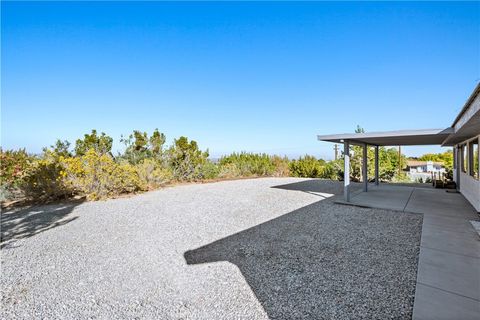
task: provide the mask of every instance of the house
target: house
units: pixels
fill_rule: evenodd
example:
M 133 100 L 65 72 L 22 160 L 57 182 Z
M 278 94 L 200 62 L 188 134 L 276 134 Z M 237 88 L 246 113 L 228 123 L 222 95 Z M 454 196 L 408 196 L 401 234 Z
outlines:
M 404 130 L 383 132 L 324 135 L 318 135 L 318 140 L 344 144 L 345 164 L 344 195 L 346 203 L 350 201 L 350 145 L 363 145 L 363 161 L 362 176 L 367 177 L 367 148 L 373 146 L 375 150 L 375 185 L 379 185 L 378 172 L 378 146 L 424 145 L 439 145 L 447 147 L 453 147 L 454 157 L 454 169 L 453 175 L 459 192 L 472 204 L 476 211 L 480 213 L 479 141 L 480 137 L 480 82 L 476 87 L 453 122 L 451 126 L 447 128 L 438 129 Z M 368 178 L 363 180 L 363 191 L 368 192 Z M 425 170 L 430 170 L 427 163 Z M 434 169 L 434 163 L 431 168 Z
M 412 160 L 407 160 L 407 166 L 405 170 L 407 175 L 409 176 L 412 181 L 416 181 L 425 182 L 433 180 L 435 176 L 443 174 L 447 171 L 443 166 L 443 162 L 426 161 Z
M 448 128 L 420 130 L 406 130 L 383 132 L 325 135 L 318 136 L 319 140 L 344 144 L 344 200 L 336 199 L 335 203 L 423 214 L 422 230 L 413 313 L 412 319 L 480 319 L 479 299 L 480 287 L 480 275 L 478 271 L 479 247 L 478 234 L 472 226 L 480 223 L 479 214 L 480 210 L 479 142 L 480 133 L 480 82 L 464 105 L 462 109 Z M 438 145 L 453 148 L 454 161 L 453 175 L 458 193 L 452 190 L 433 189 L 415 186 L 379 184 L 379 146 L 401 146 L 403 145 Z M 350 179 L 350 148 L 351 144 L 363 146 L 362 172 L 363 192 L 351 192 Z M 372 146 L 375 150 L 375 187 L 368 183 L 368 150 Z M 436 169 L 434 163 L 415 167 L 422 170 Z
M 442 162 L 425 161 L 411 160 L 407 160 L 407 166 L 406 170 L 410 173 L 432 173 L 445 172 L 445 169 Z

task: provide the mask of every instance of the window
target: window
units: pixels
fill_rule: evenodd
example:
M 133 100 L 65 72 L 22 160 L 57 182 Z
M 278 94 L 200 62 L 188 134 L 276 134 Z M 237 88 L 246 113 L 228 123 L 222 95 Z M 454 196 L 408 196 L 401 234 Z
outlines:
M 466 173 L 467 171 L 467 149 L 466 151 L 467 145 L 463 145 L 459 148 L 461 148 L 461 171 Z
M 478 179 L 479 175 L 479 143 L 478 138 L 469 142 L 469 169 L 469 174 L 474 177 Z

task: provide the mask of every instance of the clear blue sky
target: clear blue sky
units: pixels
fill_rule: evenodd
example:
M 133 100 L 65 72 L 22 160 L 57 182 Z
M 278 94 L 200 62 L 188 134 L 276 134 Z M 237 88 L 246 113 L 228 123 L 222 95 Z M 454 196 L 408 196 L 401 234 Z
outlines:
M 368 131 L 403 129 L 437 128 L 449 126 L 480 78 L 480 6 L 478 2 L 462 3 L 251 3 L 169 3 L 147 2 L 11 3 L 2 1 L 1 23 L 2 147 L 7 148 L 25 147 L 35 153 L 61 137 L 72 141 L 94 128 L 110 135 L 116 140 L 115 149 L 120 148 L 119 137 L 136 129 L 148 131 L 158 128 L 166 134 L 169 142 L 180 134 L 196 140 L 202 148 L 209 148 L 213 156 L 240 150 L 274 153 L 296 156 L 307 153 L 331 159 L 333 145 L 316 141 L 316 134 L 352 132 L 358 123 Z M 405 148 L 410 155 L 440 149 L 432 148 Z

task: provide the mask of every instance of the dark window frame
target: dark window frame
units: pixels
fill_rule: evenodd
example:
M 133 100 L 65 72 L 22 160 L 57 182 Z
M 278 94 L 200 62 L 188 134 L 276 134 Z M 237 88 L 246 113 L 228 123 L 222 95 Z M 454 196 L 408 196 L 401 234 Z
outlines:
M 459 149 L 455 148 L 453 150 L 453 169 L 456 169 L 457 168 L 457 164 L 458 150 Z
M 460 145 L 461 150 L 460 154 L 461 154 L 460 164 L 461 172 L 466 173 L 467 173 L 468 160 L 467 156 L 468 152 L 467 148 L 467 144 L 464 144 Z
M 469 170 L 468 171 L 469 175 L 476 179 L 479 179 L 479 168 L 478 157 L 479 149 L 479 141 L 478 137 L 469 141 L 468 142 L 468 166 Z M 477 161 L 475 164 L 475 160 Z

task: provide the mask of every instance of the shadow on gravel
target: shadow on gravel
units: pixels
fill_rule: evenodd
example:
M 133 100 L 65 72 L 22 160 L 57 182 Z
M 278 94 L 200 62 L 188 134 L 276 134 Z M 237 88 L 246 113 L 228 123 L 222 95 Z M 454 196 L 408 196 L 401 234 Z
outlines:
M 12 241 L 30 237 L 45 231 L 68 223 L 78 218 L 77 216 L 69 217 L 74 208 L 84 201 L 68 201 L 70 202 L 47 205 L 38 205 L 12 209 L 7 211 L 2 210 L 0 225 L 1 229 L 0 248 L 8 248 Z
M 323 198 L 327 198 L 333 194 L 338 195 L 343 193 L 343 182 L 339 181 L 326 180 L 318 179 L 310 179 L 308 180 L 281 185 L 271 187 L 273 188 L 294 191 L 300 191 L 312 194 L 319 196 Z M 355 191 L 361 187 L 361 185 L 357 183 L 351 183 L 351 190 Z
M 198 248 L 184 253 L 184 257 L 188 265 L 225 261 L 232 263 L 238 267 L 270 319 L 404 319 L 411 317 L 414 297 L 422 220 L 422 216 L 388 211 L 380 211 L 335 205 L 330 200 L 322 200 L 274 219 Z M 312 192 L 311 183 L 300 183 L 293 187 L 305 187 Z

